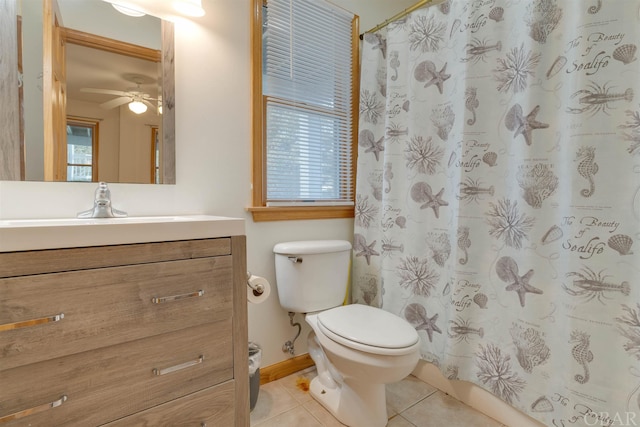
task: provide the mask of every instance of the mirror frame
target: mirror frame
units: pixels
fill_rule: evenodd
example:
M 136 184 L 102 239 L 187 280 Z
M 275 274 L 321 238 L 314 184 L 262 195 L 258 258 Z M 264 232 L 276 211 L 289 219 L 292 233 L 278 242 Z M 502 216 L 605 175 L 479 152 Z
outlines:
M 19 27 L 17 16 L 17 2 L 13 0 L 0 0 L 0 52 L 3 52 L 3 59 L 0 63 L 0 181 L 24 181 L 24 137 L 21 132 L 25 125 L 23 114 L 19 109 L 21 93 L 21 86 L 19 68 L 21 61 L 18 57 Z M 162 154 L 162 177 L 161 184 L 176 184 L 175 151 L 175 112 L 174 23 L 162 19 L 162 53 L 161 57 L 162 81 L 163 125 L 161 146 Z M 45 6 L 51 4 L 51 0 L 44 0 Z

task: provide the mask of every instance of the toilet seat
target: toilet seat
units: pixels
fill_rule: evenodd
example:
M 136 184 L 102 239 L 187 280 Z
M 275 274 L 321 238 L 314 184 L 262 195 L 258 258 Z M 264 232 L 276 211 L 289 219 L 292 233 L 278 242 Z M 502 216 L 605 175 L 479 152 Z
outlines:
M 419 341 L 418 333 L 409 323 L 393 314 L 377 308 L 359 304 L 354 304 L 338 307 L 318 313 L 317 322 L 319 329 L 330 339 L 345 346 L 368 353 L 384 355 L 404 355 L 412 352 Z

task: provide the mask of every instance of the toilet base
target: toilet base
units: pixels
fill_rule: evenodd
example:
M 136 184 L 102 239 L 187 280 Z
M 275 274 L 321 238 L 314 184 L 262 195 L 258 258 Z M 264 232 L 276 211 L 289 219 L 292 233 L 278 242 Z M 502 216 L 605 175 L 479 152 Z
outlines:
M 337 419 L 342 423 L 350 427 L 385 427 L 388 421 L 386 408 L 385 385 L 381 384 L 362 383 L 346 380 L 336 388 L 328 388 L 323 385 L 319 377 L 315 377 L 310 384 L 310 394 Z

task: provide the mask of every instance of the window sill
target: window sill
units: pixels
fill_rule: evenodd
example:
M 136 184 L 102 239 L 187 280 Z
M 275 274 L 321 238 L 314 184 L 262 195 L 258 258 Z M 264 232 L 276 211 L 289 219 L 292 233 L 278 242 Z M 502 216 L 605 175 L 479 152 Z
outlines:
M 250 207 L 246 209 L 252 213 L 254 222 L 297 220 L 332 219 L 341 218 L 354 218 L 354 206 L 329 206 L 297 207 L 293 207 Z

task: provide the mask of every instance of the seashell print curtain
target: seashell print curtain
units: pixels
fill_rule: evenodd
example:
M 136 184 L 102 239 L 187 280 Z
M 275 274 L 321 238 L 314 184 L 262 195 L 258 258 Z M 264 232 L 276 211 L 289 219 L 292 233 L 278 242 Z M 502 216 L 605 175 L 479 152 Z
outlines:
M 636 0 L 453 0 L 415 12 L 364 38 L 361 77 L 359 139 L 352 295 L 354 302 L 378 306 L 405 318 L 417 329 L 422 341 L 422 358 L 437 365 L 447 378 L 471 381 L 548 426 L 611 425 L 631 413 L 640 426 L 640 98 L 640 3 Z

